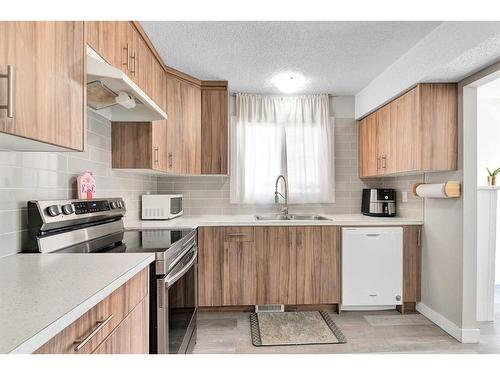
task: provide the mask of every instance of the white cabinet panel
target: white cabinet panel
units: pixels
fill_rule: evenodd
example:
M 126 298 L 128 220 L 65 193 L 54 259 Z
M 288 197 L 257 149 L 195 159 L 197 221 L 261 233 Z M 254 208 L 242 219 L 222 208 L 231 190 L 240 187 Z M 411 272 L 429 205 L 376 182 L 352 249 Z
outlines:
M 403 229 L 399 227 L 383 228 L 342 228 L 342 308 L 369 306 L 392 306 L 402 304 L 403 274 Z

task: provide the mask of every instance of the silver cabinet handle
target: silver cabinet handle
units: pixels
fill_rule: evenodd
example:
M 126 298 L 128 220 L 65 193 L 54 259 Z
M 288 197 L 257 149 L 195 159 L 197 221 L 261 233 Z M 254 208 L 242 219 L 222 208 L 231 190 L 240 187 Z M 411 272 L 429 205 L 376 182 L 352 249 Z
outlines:
M 386 169 L 386 159 L 387 159 L 386 155 L 383 155 L 382 158 L 382 169 Z
M 0 74 L 0 78 L 7 78 L 7 105 L 0 105 L 0 109 L 7 109 L 7 117 L 12 118 L 14 117 L 14 69 L 13 65 L 7 65 L 7 74 Z
M 229 233 L 225 235 L 228 237 L 240 237 L 245 236 L 248 234 L 246 233 Z
M 135 78 L 136 74 L 136 55 L 135 50 L 130 56 L 130 60 L 133 60 L 133 69 L 129 71 Z
M 157 146 L 155 146 L 154 151 L 154 164 L 158 164 L 158 155 L 159 147 Z
M 121 63 L 124 66 L 126 66 L 126 69 L 130 71 L 130 60 L 129 49 L 129 45 L 127 42 L 126 45 L 123 49 L 125 52 L 126 53 L 125 58 L 126 61 Z
M 374 233 L 370 233 L 366 234 L 366 236 L 371 237 L 376 237 L 380 236 L 380 234 Z
M 81 350 L 96 334 L 104 328 L 106 324 L 110 322 L 113 317 L 112 313 L 109 317 L 104 320 L 97 321 L 97 325 L 96 326 L 86 337 L 81 340 L 76 340 L 74 343 L 79 345 L 75 346 L 74 351 L 77 352 Z
M 377 166 L 376 169 L 377 167 L 377 172 L 380 168 L 380 157 L 377 157 Z

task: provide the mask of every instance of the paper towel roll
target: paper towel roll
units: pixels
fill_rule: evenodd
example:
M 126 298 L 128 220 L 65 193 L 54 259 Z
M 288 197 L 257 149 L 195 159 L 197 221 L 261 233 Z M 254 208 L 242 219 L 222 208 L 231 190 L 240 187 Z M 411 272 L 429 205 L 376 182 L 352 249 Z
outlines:
M 447 198 L 447 195 L 445 191 L 445 183 L 442 183 L 438 184 L 421 184 L 416 187 L 416 194 L 421 197 L 426 198 Z

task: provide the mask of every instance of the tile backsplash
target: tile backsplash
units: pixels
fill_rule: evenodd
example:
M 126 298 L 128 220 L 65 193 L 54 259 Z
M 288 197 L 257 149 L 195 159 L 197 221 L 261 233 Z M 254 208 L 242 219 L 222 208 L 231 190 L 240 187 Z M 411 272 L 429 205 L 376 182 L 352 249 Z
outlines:
M 231 204 L 229 200 L 229 177 L 225 176 L 158 177 L 153 175 L 111 169 L 111 125 L 109 121 L 89 110 L 88 115 L 86 138 L 86 148 L 84 152 L 50 153 L 28 153 L 0 151 L 0 256 L 11 254 L 21 251 L 26 239 L 27 216 L 26 203 L 29 200 L 76 198 L 76 176 L 87 169 L 93 172 L 97 183 L 97 197 L 119 196 L 124 198 L 127 206 L 127 218 L 140 219 L 140 195 L 147 192 L 176 193 L 184 194 L 185 215 L 223 214 L 252 214 L 266 212 L 276 212 L 278 208 L 274 205 L 259 206 L 251 205 Z M 353 100 L 348 100 L 340 100 L 342 106 L 337 105 L 332 114 L 335 118 L 335 203 L 325 204 L 291 205 L 290 210 L 296 212 L 339 214 L 359 213 L 361 204 L 361 189 L 365 187 L 385 187 L 398 189 L 397 204 L 398 216 L 423 219 L 423 204 L 421 199 L 412 196 L 411 191 L 414 183 L 423 181 L 423 175 L 369 180 L 359 180 L 358 175 L 358 130 L 349 105 Z M 402 191 L 408 192 L 408 202 L 402 203 Z M 274 186 L 269 186 L 269 193 L 274 194 Z
M 92 171 L 96 179 L 97 189 L 97 197 L 105 197 L 120 196 L 124 198 L 127 206 L 127 216 L 133 218 L 140 218 L 140 197 L 143 192 L 156 192 L 157 186 L 157 180 L 156 176 L 116 170 L 111 169 L 111 126 L 109 121 L 89 110 L 88 115 L 85 152 L 36 153 L 0 151 L 0 256 L 6 255 L 21 251 L 26 237 L 27 218 L 26 201 L 31 200 L 76 198 L 76 176 L 86 170 Z
M 361 203 L 361 189 L 369 187 L 384 187 L 397 189 L 397 206 L 398 216 L 419 219 L 423 217 L 423 201 L 410 195 L 414 183 L 423 181 L 423 175 L 367 180 L 361 180 L 358 176 L 358 127 L 354 118 L 354 111 L 349 109 L 349 104 L 354 102 L 347 97 L 342 97 L 342 106 L 336 105 L 334 97 L 331 103 L 332 114 L 335 118 L 335 129 L 334 133 L 335 143 L 334 149 L 335 155 L 335 203 L 327 204 L 316 204 L 290 205 L 290 211 L 299 212 L 334 214 L 347 214 L 360 213 Z M 279 208 L 274 205 L 260 206 L 256 205 L 230 204 L 230 187 L 229 176 L 215 176 L 177 177 L 158 177 L 158 193 L 180 193 L 184 195 L 184 211 L 185 215 L 228 214 L 250 214 L 270 212 L 276 212 Z M 408 192 L 408 202 L 402 203 L 402 191 Z M 274 185 L 270 184 L 269 189 L 269 194 L 274 196 Z

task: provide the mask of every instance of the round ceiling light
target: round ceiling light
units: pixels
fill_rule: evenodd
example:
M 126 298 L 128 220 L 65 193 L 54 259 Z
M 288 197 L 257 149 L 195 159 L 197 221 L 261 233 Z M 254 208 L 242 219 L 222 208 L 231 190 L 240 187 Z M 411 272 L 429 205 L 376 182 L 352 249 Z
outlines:
M 272 84 L 279 90 L 284 93 L 289 94 L 295 93 L 303 89 L 307 82 L 306 78 L 302 74 L 298 72 L 282 72 L 275 75 L 272 79 Z

